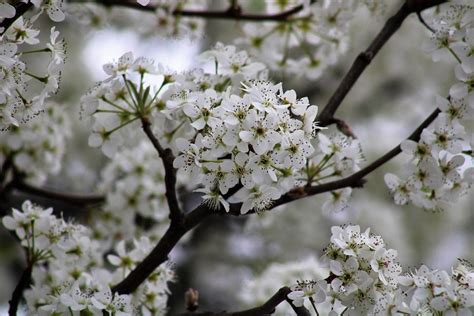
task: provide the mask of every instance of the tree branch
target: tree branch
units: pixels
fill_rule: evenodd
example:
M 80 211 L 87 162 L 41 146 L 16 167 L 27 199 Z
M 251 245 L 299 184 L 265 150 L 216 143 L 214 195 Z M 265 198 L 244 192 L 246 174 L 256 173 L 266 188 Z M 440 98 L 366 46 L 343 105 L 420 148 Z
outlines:
M 213 11 L 201 10 L 192 10 L 176 9 L 171 13 L 176 16 L 199 17 L 209 19 L 223 19 L 242 20 L 259 22 L 257 21 L 283 21 L 295 14 L 303 10 L 304 6 L 303 4 L 290 8 L 289 10 L 274 14 L 260 14 L 242 13 L 240 6 L 232 6 L 226 10 Z M 149 5 L 147 6 L 143 6 L 134 1 L 120 0 L 98 0 L 97 2 L 106 6 L 121 6 L 144 11 L 153 12 L 159 7 L 156 6 Z
M 383 46 L 400 27 L 404 21 L 410 14 L 420 12 L 431 7 L 444 3 L 447 0 L 407 0 L 397 12 L 391 17 L 387 21 L 382 29 L 366 50 L 360 53 L 354 61 L 351 67 L 342 80 L 336 90 L 332 95 L 328 102 L 316 119 L 322 127 L 334 123 L 334 115 L 340 105 L 357 80 Z
M 16 12 L 14 17 L 10 18 L 5 18 L 0 24 L 0 28 L 4 28 L 0 35 L 3 35 L 14 22 L 27 11 L 34 6 L 32 2 L 24 3 L 26 2 L 18 2 L 18 3 L 14 5 Z
M 32 264 L 28 264 L 28 265 L 23 272 L 18 284 L 17 285 L 14 290 L 11 300 L 9 302 L 9 308 L 8 312 L 9 316 L 16 316 L 19 304 L 21 299 L 23 295 L 23 291 L 30 285 L 33 266 Z
M 293 302 L 287 297 L 286 300 L 289 305 L 290 305 L 297 316 L 311 316 L 310 312 L 308 311 L 304 305 L 300 306 L 295 306 Z
M 171 223 L 168 229 L 155 247 L 145 259 L 137 265 L 137 267 L 121 282 L 112 288 L 112 292 L 117 292 L 121 294 L 128 294 L 134 292 L 159 265 L 168 259 L 168 255 L 185 233 L 188 232 L 215 212 L 209 209 L 205 204 L 201 204 L 188 214 L 180 221 Z
M 277 306 L 283 302 L 287 300 L 287 294 L 291 293 L 291 289 L 287 287 L 282 287 L 269 299 L 264 303 L 260 306 L 250 309 L 242 311 L 234 312 L 208 312 L 188 313 L 180 314 L 180 316 L 259 316 L 270 315 L 274 313 Z M 295 311 L 298 316 L 309 316 L 309 312 L 308 314 L 301 313 L 301 309 L 297 308 Z
M 142 127 L 145 133 L 157 151 L 163 163 L 165 171 L 165 182 L 166 194 L 165 192 L 170 213 L 169 217 L 172 222 L 181 221 L 183 216 L 182 212 L 180 208 L 176 191 L 176 170 L 173 165 L 173 162 L 175 158 L 170 148 L 163 148 L 157 138 L 155 137 L 151 128 L 151 123 L 146 117 L 141 119 L 142 123 Z
M 20 191 L 43 197 L 62 201 L 83 206 L 83 205 L 94 204 L 99 204 L 105 202 L 105 196 L 97 194 L 83 195 L 79 194 L 67 193 L 58 192 L 43 188 L 39 188 L 26 183 L 21 180 L 15 179 L 11 182 L 11 187 Z

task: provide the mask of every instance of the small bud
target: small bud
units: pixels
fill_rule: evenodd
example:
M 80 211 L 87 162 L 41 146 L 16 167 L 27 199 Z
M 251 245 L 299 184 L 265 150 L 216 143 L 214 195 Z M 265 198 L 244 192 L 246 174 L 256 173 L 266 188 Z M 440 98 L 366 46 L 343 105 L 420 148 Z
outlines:
M 197 310 L 199 306 L 198 299 L 199 301 L 199 293 L 198 291 L 191 288 L 190 288 L 186 291 L 185 296 L 185 302 L 186 308 L 187 310 L 192 312 Z

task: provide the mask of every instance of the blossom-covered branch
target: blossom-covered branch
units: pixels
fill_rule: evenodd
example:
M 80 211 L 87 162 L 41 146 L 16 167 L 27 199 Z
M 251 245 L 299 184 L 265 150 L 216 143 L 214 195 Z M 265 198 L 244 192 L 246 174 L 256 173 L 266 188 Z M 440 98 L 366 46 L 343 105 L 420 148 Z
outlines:
M 389 18 L 382 29 L 366 50 L 360 53 L 354 61 L 351 67 L 326 105 L 320 113 L 317 118 L 322 126 L 326 126 L 335 123 L 334 115 L 346 96 L 360 76 L 375 56 L 396 31 L 399 29 L 403 22 L 410 14 L 419 12 L 429 8 L 446 2 L 446 0 L 433 0 L 423 1 L 407 0 L 397 12 L 396 14 Z
M 345 178 L 329 182 L 314 186 L 306 186 L 294 189 L 281 197 L 272 204 L 272 208 L 303 198 L 348 187 L 362 187 L 365 181 L 364 178 L 369 174 L 396 156 L 402 152 L 401 143 L 400 144 L 361 170 Z M 422 131 L 434 121 L 441 111 L 439 109 L 435 109 L 418 127 L 406 140 L 419 141 Z M 230 214 L 238 216 L 241 216 L 240 209 L 240 205 L 232 204 L 230 207 Z M 254 209 L 247 214 L 255 213 Z
M 121 294 L 133 292 L 154 270 L 158 266 L 162 263 L 167 260 L 169 254 L 185 233 L 193 228 L 217 211 L 210 209 L 205 203 L 197 207 L 184 218 L 183 222 L 176 225 L 171 225 L 151 253 L 121 282 L 112 289 Z M 402 148 L 398 144 L 396 147 L 363 169 L 348 177 L 343 179 L 330 182 L 315 186 L 308 186 L 297 189 L 291 191 L 272 203 L 271 208 L 291 202 L 302 198 L 327 192 L 347 187 L 358 187 L 362 186 L 364 177 L 400 153 Z M 421 133 L 441 112 L 437 109 L 407 138 L 416 141 L 420 138 Z M 228 213 L 226 211 L 222 205 L 217 212 L 220 214 L 227 214 L 238 216 L 242 215 L 241 211 L 242 203 L 230 204 L 230 209 Z M 252 214 L 257 211 L 252 209 L 245 214 Z

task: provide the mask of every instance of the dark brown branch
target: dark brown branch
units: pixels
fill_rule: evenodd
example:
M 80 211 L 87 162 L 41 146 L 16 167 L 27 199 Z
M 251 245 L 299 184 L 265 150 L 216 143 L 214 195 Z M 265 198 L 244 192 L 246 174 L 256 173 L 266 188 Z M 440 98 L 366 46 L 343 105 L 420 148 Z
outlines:
M 17 285 L 13 291 L 11 300 L 9 302 L 9 308 L 8 312 L 9 316 L 16 316 L 19 304 L 23 295 L 23 291 L 30 285 L 33 266 L 30 263 L 23 272 L 18 284 Z
M 302 306 L 295 306 L 293 302 L 287 296 L 286 300 L 289 305 L 290 305 L 297 316 L 311 316 L 310 312 L 308 311 L 304 305 Z
M 168 259 L 168 255 L 185 233 L 189 231 L 215 212 L 209 209 L 205 204 L 202 204 L 197 207 L 180 221 L 171 223 L 168 229 L 155 247 L 147 257 L 141 262 L 137 266 L 124 280 L 112 288 L 113 291 L 122 294 L 128 294 L 134 292 L 160 264 L 164 262 Z
M 332 120 L 336 111 L 346 96 L 360 76 L 375 56 L 383 46 L 400 27 L 408 15 L 416 13 L 445 2 L 447 0 L 407 0 L 394 16 L 389 18 L 382 29 L 367 49 L 359 54 L 353 63 L 351 67 L 323 109 L 319 114 L 316 120 L 320 123 L 321 126 L 326 126 L 335 122 Z
M 179 205 L 178 199 L 176 191 L 176 170 L 173 166 L 173 162 L 175 158 L 170 148 L 163 148 L 157 138 L 155 137 L 151 128 L 151 122 L 146 118 L 142 118 L 142 126 L 145 133 L 157 151 L 163 163 L 165 171 L 165 182 L 166 194 L 165 192 L 170 213 L 169 217 L 172 222 L 181 221 L 183 215 Z
M 12 169 L 13 165 L 13 163 L 11 157 L 6 157 L 5 161 L 4 161 L 0 170 L 0 195 L 3 193 L 4 189 L 5 182 L 8 176 L 9 171 Z
M 180 316 L 261 316 L 270 315 L 274 313 L 277 306 L 283 302 L 287 300 L 287 294 L 291 293 L 291 289 L 287 287 L 283 287 L 276 292 L 273 296 L 260 306 L 250 309 L 242 311 L 236 312 L 208 312 L 188 313 L 180 314 Z M 309 316 L 309 314 L 302 314 L 300 309 L 297 308 L 297 316 Z
M 0 34 L 1 35 L 3 35 L 12 24 L 21 16 L 27 11 L 34 6 L 32 2 L 25 3 L 23 2 L 18 2 L 18 3 L 14 5 L 14 6 L 16 10 L 15 16 L 11 18 L 5 18 L 0 24 L 0 28 L 4 27 L 4 29 Z
M 26 183 L 21 180 L 16 179 L 11 182 L 11 187 L 25 193 L 29 193 L 35 195 L 46 198 L 63 201 L 69 203 L 84 206 L 84 205 L 99 204 L 105 202 L 105 196 L 97 194 L 84 195 L 80 194 L 66 193 L 58 192 L 48 189 L 44 188 L 40 188 L 30 185 Z
M 192 10 L 178 9 L 174 10 L 172 14 L 176 16 L 197 17 L 209 19 L 230 19 L 234 20 L 259 21 L 283 21 L 301 11 L 305 7 L 301 4 L 290 9 L 289 10 L 274 14 L 260 14 L 242 13 L 240 6 L 232 6 L 226 10 L 213 11 L 203 10 Z M 158 8 L 152 5 L 142 6 L 135 1 L 119 0 L 98 0 L 97 2 L 106 6 L 121 6 L 144 11 L 153 12 Z

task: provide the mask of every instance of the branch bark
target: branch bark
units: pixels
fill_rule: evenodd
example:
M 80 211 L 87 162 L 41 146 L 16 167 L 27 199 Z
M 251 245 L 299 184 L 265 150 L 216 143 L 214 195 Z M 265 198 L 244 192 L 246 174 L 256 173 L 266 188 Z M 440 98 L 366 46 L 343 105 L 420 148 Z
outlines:
M 328 102 L 316 119 L 321 126 L 327 126 L 334 123 L 334 115 L 346 96 L 360 76 L 383 46 L 400 27 L 405 19 L 412 13 L 417 13 L 429 8 L 446 2 L 446 0 L 407 0 L 397 12 L 391 17 L 387 21 L 379 33 L 366 50 L 360 53 L 354 61 L 351 67 L 342 80 L 334 93 L 333 93 Z
M 185 233 L 189 231 L 215 212 L 211 211 L 206 205 L 201 204 L 187 215 L 180 221 L 171 223 L 168 229 L 155 247 L 145 259 L 121 282 L 112 288 L 112 292 L 117 292 L 121 294 L 128 294 L 134 292 L 160 264 L 164 262 L 168 259 L 168 255 Z
M 157 151 L 163 163 L 165 171 L 165 182 L 166 194 L 165 192 L 170 213 L 169 217 L 172 222 L 177 222 L 182 220 L 183 215 L 179 205 L 176 189 L 176 170 L 173 165 L 173 162 L 175 158 L 171 150 L 172 149 L 162 147 L 159 141 L 155 136 L 151 128 L 151 122 L 146 118 L 142 118 L 142 127 L 145 133 Z
M 30 263 L 23 272 L 18 284 L 17 285 L 14 290 L 11 300 L 9 302 L 9 308 L 8 312 L 9 316 L 16 316 L 19 304 L 21 299 L 23 295 L 23 291 L 30 285 L 33 266 Z
M 282 287 L 269 299 L 265 303 L 260 306 L 251 309 L 235 312 L 208 312 L 188 313 L 180 314 L 180 316 L 257 316 L 272 315 L 278 305 L 287 300 L 287 294 L 291 293 L 291 289 L 287 287 Z M 297 308 L 294 312 L 299 316 L 309 316 L 309 314 L 304 314 L 301 309 Z
M 42 197 L 63 201 L 65 202 L 82 206 L 86 205 L 103 203 L 105 200 L 105 196 L 97 194 L 84 195 L 78 194 L 58 192 L 49 189 L 43 188 L 39 188 L 26 183 L 21 180 L 15 179 L 11 183 L 11 187 L 25 193 L 28 193 Z
M 241 20 L 258 22 L 259 21 L 283 21 L 303 10 L 304 6 L 302 4 L 285 11 L 274 14 L 261 14 L 243 13 L 239 6 L 236 7 L 232 6 L 226 10 L 213 11 L 203 10 L 194 10 L 176 9 L 171 13 L 176 16 L 195 17 L 210 19 L 222 19 Z M 106 6 L 120 6 L 149 12 L 153 12 L 159 7 L 150 5 L 146 6 L 142 6 L 134 1 L 120 0 L 98 0 L 97 2 Z

